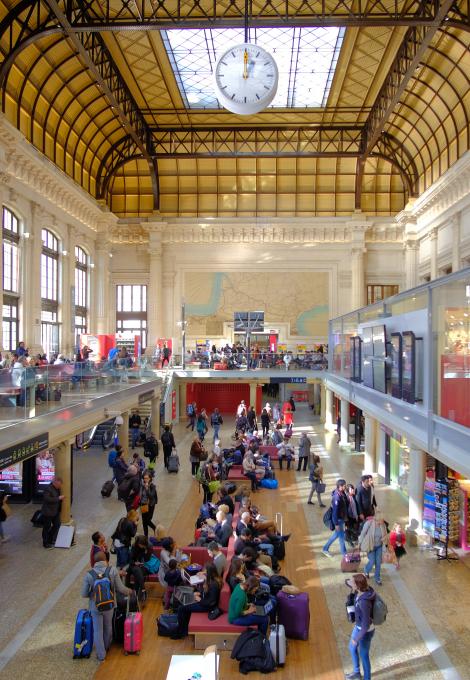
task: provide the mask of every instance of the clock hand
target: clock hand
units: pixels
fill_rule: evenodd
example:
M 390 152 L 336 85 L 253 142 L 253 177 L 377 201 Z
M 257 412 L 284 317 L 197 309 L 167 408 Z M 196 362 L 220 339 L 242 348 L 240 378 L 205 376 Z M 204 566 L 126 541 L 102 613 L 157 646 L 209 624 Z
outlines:
M 248 53 L 246 49 L 244 51 L 244 63 L 243 74 L 243 78 L 246 79 L 248 78 Z

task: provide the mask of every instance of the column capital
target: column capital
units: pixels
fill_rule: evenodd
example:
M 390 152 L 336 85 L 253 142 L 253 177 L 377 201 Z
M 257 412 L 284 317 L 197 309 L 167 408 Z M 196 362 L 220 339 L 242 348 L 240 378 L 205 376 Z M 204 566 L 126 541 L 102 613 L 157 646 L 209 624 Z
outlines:
M 438 231 L 439 231 L 438 227 L 434 227 L 430 229 L 428 233 L 428 237 L 430 241 L 434 241 L 437 240 L 438 236 Z
M 419 241 L 416 234 L 409 234 L 405 236 L 403 243 L 403 244 L 405 251 L 418 250 L 419 248 Z
M 8 185 L 11 179 L 11 175 L 9 173 L 5 172 L 0 172 L 0 186 Z

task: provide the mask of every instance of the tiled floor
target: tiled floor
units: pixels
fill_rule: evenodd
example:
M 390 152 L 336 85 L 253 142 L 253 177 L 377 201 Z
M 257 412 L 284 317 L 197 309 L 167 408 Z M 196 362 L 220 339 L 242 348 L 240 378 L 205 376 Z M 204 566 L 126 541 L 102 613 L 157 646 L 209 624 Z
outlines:
M 40 530 L 32 528 L 29 520 L 35 508 L 17 506 L 4 527 L 13 539 L 0 547 L 0 571 L 2 579 L 0 617 L 0 675 L 2 679 L 51 680 L 67 677 L 92 678 L 97 664 L 93 660 L 78 662 L 71 661 L 71 642 L 76 611 L 83 603 L 79 592 L 83 573 L 87 565 L 91 533 L 98 528 L 110 534 L 122 511 L 116 496 L 103 500 L 98 492 L 103 481 L 109 477 L 105 452 L 94 450 L 75 456 L 75 498 L 73 512 L 77 527 L 77 546 L 69 550 L 44 551 L 41 546 Z M 465 562 L 452 563 L 438 562 L 433 554 L 411 547 L 398 575 L 385 573 L 381 592 L 389 607 L 389 615 L 385 624 L 377 631 L 372 650 L 373 676 L 384 679 L 433 678 L 470 678 L 470 594 L 469 573 Z M 344 578 L 339 569 L 339 557 L 330 560 L 322 556 L 320 551 L 327 533 L 321 521 L 321 510 L 316 506 L 306 506 L 306 499 L 309 488 L 308 475 L 300 472 L 297 476 L 300 509 L 306 513 L 317 562 L 335 628 L 337 644 L 346 670 L 351 670 L 346 646 L 350 626 L 345 619 L 344 602 L 346 594 Z M 179 475 L 168 476 L 160 470 L 157 474 L 159 498 L 156 516 L 165 525 L 171 524 L 191 484 L 187 457 L 191 436 L 182 424 L 175 428 L 183 467 Z M 358 481 L 362 466 L 362 456 L 340 451 L 332 435 L 325 435 L 317 420 L 313 425 L 315 440 L 323 459 L 329 490 L 339 474 L 354 482 Z M 408 502 L 396 491 L 379 486 L 375 492 L 389 522 L 406 520 Z M 437 662 L 445 664 L 445 659 L 439 659 L 440 644 L 450 660 L 450 667 L 441 674 L 422 636 L 423 629 L 429 646 L 437 648 Z M 302 426 L 312 430 L 312 412 L 298 409 L 296 421 L 297 433 Z M 227 416 L 225 429 L 228 437 L 232 424 Z M 282 669 L 275 674 L 282 679 Z M 402 598 L 413 598 L 405 604 Z M 334 545 L 331 552 L 339 552 Z

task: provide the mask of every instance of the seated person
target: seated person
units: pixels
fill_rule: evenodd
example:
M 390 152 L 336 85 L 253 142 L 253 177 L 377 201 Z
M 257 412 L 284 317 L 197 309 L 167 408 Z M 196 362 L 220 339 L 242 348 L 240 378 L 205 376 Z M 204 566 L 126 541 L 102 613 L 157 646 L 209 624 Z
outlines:
M 259 587 L 259 579 L 253 576 L 249 576 L 246 580 L 237 584 L 234 589 L 230 598 L 228 617 L 229 623 L 234 625 L 245 626 L 256 624 L 259 630 L 263 635 L 267 634 L 269 620 L 269 616 L 260 616 L 256 614 L 256 606 L 253 604 L 248 605 L 248 595 L 254 594 Z
M 277 445 L 278 453 L 279 466 L 282 471 L 283 467 L 282 468 L 283 461 L 284 457 L 287 462 L 287 469 L 290 469 L 291 462 L 294 457 L 294 452 L 291 445 L 289 443 L 289 437 L 284 437 L 284 441 Z
M 226 580 L 232 593 L 236 586 L 237 585 L 245 581 L 247 577 L 247 571 L 244 564 L 243 560 L 239 557 L 234 557 L 232 558 Z
M 216 514 L 216 521 L 217 523 L 213 531 L 213 535 L 215 540 L 223 547 L 227 547 L 229 540 L 232 535 L 233 531 L 231 521 L 229 522 L 226 515 L 220 509 Z
M 172 558 L 178 560 L 179 551 L 177 549 L 176 543 L 172 537 L 165 537 L 162 541 L 162 549 L 160 555 L 160 567 L 158 575 L 160 583 L 163 587 L 167 587 L 164 578 L 166 574 L 169 569 L 169 563 Z
M 277 526 L 273 520 L 269 520 L 260 514 L 258 507 L 253 506 L 250 499 L 247 498 L 242 501 L 240 508 L 240 513 L 242 514 L 246 512 L 250 513 L 252 520 L 251 524 L 256 531 L 267 531 L 268 533 L 277 534 Z
M 145 579 L 149 572 L 145 567 L 145 563 L 153 553 L 146 536 L 140 535 L 135 538 L 134 544 L 130 553 L 130 557 L 129 566 L 127 570 L 126 582 L 126 586 L 130 587 L 131 577 L 134 579 L 134 587 L 140 600 L 144 600 L 146 596 L 146 592 L 144 587 L 145 583 Z
M 279 564 L 274 552 L 274 546 L 269 543 L 264 543 L 258 538 L 254 538 L 250 529 L 246 528 L 241 533 L 234 543 L 234 551 L 235 555 L 241 555 L 245 548 L 251 548 L 255 551 L 257 555 L 256 559 L 258 563 L 264 564 L 271 568 L 275 571 L 279 571 Z
M 256 474 L 256 466 L 253 454 L 249 451 L 244 454 L 242 465 L 243 473 L 251 482 L 251 490 L 252 492 L 256 491 L 259 487 L 259 483 Z
M 207 562 L 204 569 L 206 577 L 203 587 L 202 594 L 198 592 L 195 593 L 195 602 L 185 605 L 179 607 L 177 612 L 178 618 L 178 632 L 176 637 L 185 637 L 188 633 L 189 624 L 192 612 L 209 612 L 218 606 L 219 598 L 222 585 L 222 581 L 214 564 Z
M 215 541 L 212 541 L 208 544 L 207 548 L 209 556 L 212 558 L 212 562 L 216 568 L 217 572 L 220 577 L 223 575 L 227 562 L 225 555 L 221 552 L 219 544 Z
M 224 513 L 227 521 L 231 525 L 232 525 L 233 519 L 233 515 L 234 514 L 230 513 L 229 506 L 221 503 L 222 504 L 218 505 L 218 510 L 223 513 Z
M 168 569 L 164 577 L 164 580 L 167 585 L 164 596 L 164 605 L 165 609 L 170 609 L 171 597 L 176 587 L 183 584 L 183 579 L 176 559 L 173 558 L 169 560 Z
M 155 530 L 155 536 L 149 538 L 149 542 L 154 546 L 162 547 L 164 539 L 167 538 L 167 532 L 166 528 L 162 525 L 158 523 Z
M 227 505 L 229 509 L 229 513 L 233 516 L 235 509 L 235 505 L 233 500 L 231 496 L 227 492 L 225 485 L 222 485 L 217 491 L 216 496 L 216 500 L 215 504 L 220 507 L 220 505 Z
M 276 427 L 271 436 L 271 440 L 273 445 L 276 446 L 281 443 L 283 442 L 282 427 L 282 423 L 277 423 Z

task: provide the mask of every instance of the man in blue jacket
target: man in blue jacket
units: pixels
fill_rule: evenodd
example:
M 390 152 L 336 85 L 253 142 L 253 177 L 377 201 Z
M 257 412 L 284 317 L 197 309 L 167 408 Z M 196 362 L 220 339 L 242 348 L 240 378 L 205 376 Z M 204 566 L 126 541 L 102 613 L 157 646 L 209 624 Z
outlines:
M 346 483 L 345 479 L 338 479 L 336 483 L 336 488 L 332 495 L 332 525 L 334 525 L 334 530 L 331 536 L 323 548 L 322 553 L 328 557 L 332 557 L 329 551 L 331 544 L 337 539 L 339 539 L 341 553 L 345 556 L 346 550 L 344 532 L 345 522 L 348 516 L 348 503 L 345 491 Z

